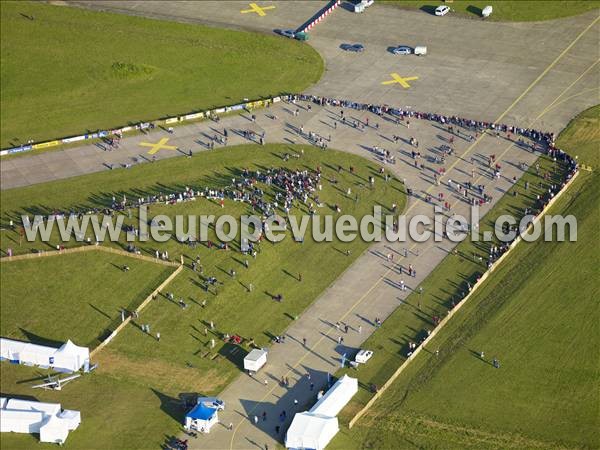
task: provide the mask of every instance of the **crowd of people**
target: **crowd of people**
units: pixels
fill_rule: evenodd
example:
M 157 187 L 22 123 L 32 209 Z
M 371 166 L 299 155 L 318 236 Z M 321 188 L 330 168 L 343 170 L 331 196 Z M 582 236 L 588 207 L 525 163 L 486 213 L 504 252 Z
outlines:
M 249 202 L 254 210 L 271 216 L 279 207 L 288 214 L 294 199 L 306 204 L 308 199 L 320 186 L 321 171 L 290 172 L 285 169 L 257 170 L 252 172 L 245 168 L 240 179 L 233 179 L 230 186 L 218 189 L 186 187 L 183 191 L 156 194 L 130 199 L 125 195 L 121 198 L 112 197 L 111 207 L 93 207 L 82 210 L 54 211 L 45 218 L 57 218 L 74 215 L 81 217 L 85 214 L 112 214 L 142 205 L 163 204 L 172 204 L 203 197 L 219 201 L 222 206 L 225 199 Z M 463 137 L 486 132 L 497 133 L 504 132 L 509 140 L 516 135 L 533 140 L 532 149 L 544 153 L 567 166 L 562 183 L 551 190 L 546 197 L 555 195 L 578 168 L 577 161 L 565 152 L 555 147 L 555 135 L 551 132 L 545 132 L 531 128 L 525 128 L 440 114 L 415 111 L 411 109 L 357 102 L 313 95 L 300 94 L 285 96 L 285 100 L 295 105 L 299 101 L 309 102 L 308 109 L 311 103 L 341 108 L 339 117 L 344 117 L 343 108 L 370 112 L 410 127 L 410 119 L 430 120 L 448 127 L 448 131 L 454 135 L 461 136 L 461 129 L 468 130 Z M 454 183 L 459 192 L 471 203 L 488 203 L 492 198 L 483 192 L 482 185 L 472 186 L 468 183 L 458 183 L 448 180 L 448 185 L 452 188 Z M 262 189 L 256 183 L 272 183 L 283 190 L 272 202 L 267 200 Z M 299 131 L 304 134 L 316 145 L 326 146 L 324 138 L 312 132 Z M 500 165 L 490 159 L 489 165 L 494 177 L 500 176 Z M 452 146 L 443 146 L 440 163 L 453 152 Z M 445 172 L 442 166 L 434 171 L 433 177 L 436 184 Z M 386 162 L 395 161 L 390 151 L 380 149 Z M 410 151 L 416 166 L 422 154 L 414 149 Z M 321 205 L 317 194 L 308 208 L 314 213 L 314 205 Z M 418 146 L 418 142 L 411 137 L 411 145 Z M 549 199 L 540 198 L 542 205 Z M 518 144 L 527 145 L 519 138 Z M 223 135 L 227 136 L 226 128 Z M 431 197 L 424 200 L 431 201 Z
M 555 135 L 551 132 L 545 132 L 531 128 L 525 128 L 484 121 L 478 121 L 457 116 L 448 116 L 436 113 L 432 113 L 415 111 L 409 108 L 399 108 L 386 105 L 377 105 L 369 103 L 361 103 L 348 100 L 342 100 L 329 97 L 301 94 L 287 96 L 286 100 L 294 103 L 298 101 L 312 102 L 322 106 L 330 106 L 371 112 L 380 116 L 388 115 L 393 121 L 407 121 L 406 125 L 410 127 L 410 118 L 433 121 L 448 127 L 450 132 L 460 136 L 461 130 L 455 126 L 474 132 L 481 132 L 488 130 L 494 133 L 504 133 L 526 137 L 536 142 L 545 144 L 549 147 L 554 148 Z M 340 116 L 344 116 L 342 108 Z

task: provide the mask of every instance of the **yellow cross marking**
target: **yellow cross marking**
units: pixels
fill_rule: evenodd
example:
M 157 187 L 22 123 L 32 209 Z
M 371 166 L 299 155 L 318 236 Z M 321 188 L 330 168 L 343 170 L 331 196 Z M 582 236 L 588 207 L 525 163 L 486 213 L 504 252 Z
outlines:
M 419 78 L 415 76 L 411 77 L 401 77 L 396 73 L 391 73 L 392 80 L 385 81 L 380 84 L 387 85 L 398 83 L 403 87 L 408 89 L 411 85 L 407 82 L 410 81 L 416 80 Z
M 166 145 L 166 144 L 169 140 L 169 138 L 162 138 L 162 139 L 155 143 L 153 143 L 143 142 L 138 145 L 152 148 L 148 151 L 148 154 L 152 155 L 156 153 L 162 149 L 169 150 L 176 150 L 177 148 L 176 146 Z
M 261 7 L 259 6 L 255 3 L 249 3 L 249 5 L 251 9 L 245 10 L 243 10 L 239 11 L 243 14 L 256 12 L 254 13 L 257 13 L 259 17 L 260 16 L 262 17 L 266 15 L 265 11 L 268 10 L 275 9 L 275 6 L 269 6 Z

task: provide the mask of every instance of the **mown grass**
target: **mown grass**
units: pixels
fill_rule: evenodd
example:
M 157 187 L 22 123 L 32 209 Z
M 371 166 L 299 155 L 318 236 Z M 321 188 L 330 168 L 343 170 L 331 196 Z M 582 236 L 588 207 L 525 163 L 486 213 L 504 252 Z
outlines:
M 457 0 L 450 2 L 428 2 L 420 0 L 382 0 L 381 3 L 386 3 L 408 9 L 419 9 L 429 14 L 434 14 L 435 7 L 446 4 L 453 10 L 449 13 L 474 18 L 480 18 L 482 9 L 489 5 L 493 6 L 493 13 L 487 20 L 523 22 L 551 20 L 580 14 L 600 7 L 600 1 L 594 0 L 566 0 L 562 1 L 548 0 L 487 0 L 483 1 Z
M 1 263 L 0 269 L 0 336 L 44 344 L 49 341 L 64 342 L 69 339 L 80 345 L 94 348 L 107 334 L 107 330 L 120 321 L 120 313 L 122 309 L 130 311 L 136 308 L 175 268 L 138 260 L 124 256 L 94 252 Z M 131 267 L 129 273 L 122 270 L 124 265 Z
M 596 300 L 600 294 L 597 281 L 599 224 L 597 194 L 600 181 L 598 174 L 582 171 L 577 181 L 551 210 L 550 214 L 573 214 L 578 220 L 578 241 L 569 243 L 541 242 L 520 245 L 423 352 L 413 362 L 355 427 L 340 434 L 332 448 L 407 448 L 411 447 L 480 448 L 492 447 L 519 448 L 598 447 L 600 442 L 598 406 L 600 399 L 596 386 L 598 378 L 597 352 L 599 311 Z M 404 359 L 406 339 L 415 339 L 410 330 L 428 327 L 427 316 L 416 321 L 414 307 L 401 307 L 365 345 L 377 351 L 372 361 L 358 372 L 360 382 L 382 384 Z M 444 309 L 442 305 L 457 292 L 478 268 L 466 259 L 449 255 L 425 282 L 422 303 L 428 315 Z M 600 139 L 590 137 L 586 130 L 598 125 L 597 108 L 584 113 L 559 136 L 559 145 L 588 165 L 597 155 Z M 361 407 L 371 395 L 363 389 L 344 414 L 347 419 Z M 515 197 L 505 197 L 490 213 L 491 217 L 515 207 Z M 461 253 L 476 251 L 471 243 L 461 243 L 458 248 Z M 489 362 L 494 356 L 501 361 L 501 369 L 495 369 Z M 540 165 L 549 167 L 552 163 L 543 157 Z M 477 354 L 485 352 L 487 361 L 482 361 Z M 415 305 L 415 296 L 406 303 Z
M 40 141 L 85 133 L 89 130 L 108 129 L 130 123 L 239 103 L 245 98 L 253 99 L 302 90 L 319 79 L 323 69 L 323 62 L 316 51 L 300 42 L 261 34 L 219 29 L 45 4 L 40 2 L 2 1 L 0 5 L 0 88 L 2 92 L 0 135 L 1 148 L 20 144 L 30 139 Z
M 288 236 L 282 243 L 262 242 L 256 259 L 240 255 L 234 243 L 229 251 L 208 248 L 203 245 L 193 249 L 172 239 L 162 244 L 150 242 L 137 245 L 143 254 L 154 255 L 155 249 L 168 250 L 171 259 L 178 260 L 181 254 L 185 255 L 186 267 L 165 290 L 188 303 L 186 310 L 162 296 L 144 310 L 135 325 L 150 324 L 152 333 L 161 332 L 160 343 L 134 325 L 125 328 L 97 357 L 100 367 L 93 377 L 103 377 L 102 385 L 115 385 L 115 392 L 133 391 L 132 398 L 144 397 L 139 406 L 131 403 L 128 395 L 112 396 L 101 405 L 92 400 L 83 405 L 83 415 L 93 417 L 88 428 L 85 420 L 71 444 L 76 448 L 105 448 L 109 444 L 138 448 L 161 443 L 164 436 L 182 417 L 173 400 L 168 400 L 176 410 L 175 419 L 166 415 L 159 424 L 153 422 L 156 410 L 147 413 L 154 430 L 146 429 L 144 405 L 159 403 L 155 391 L 172 399 L 185 392 L 216 394 L 241 372 L 241 364 L 248 347 L 239 347 L 224 343 L 221 338 L 223 333 L 238 334 L 260 346 L 268 345 L 273 336 L 281 334 L 369 245 L 363 241 L 318 243 L 308 237 L 301 245 Z M 62 208 L 104 206 L 111 202 L 112 196 L 134 198 L 156 192 L 180 191 L 186 186 L 196 188 L 228 186 L 233 177 L 239 177 L 241 168 L 266 170 L 272 167 L 285 167 L 291 170 L 323 168 L 323 188 L 319 195 L 325 205 L 319 212 L 336 214 L 331 207 L 338 203 L 343 213 L 359 217 L 370 212 L 376 203 L 388 209 L 393 202 L 403 209 L 405 200 L 401 182 L 395 179 L 386 183 L 379 174 L 377 165 L 359 157 L 330 150 L 324 151 L 308 146 L 271 145 L 261 146 L 244 145 L 202 153 L 192 158 L 175 158 L 137 166 L 128 170 L 109 171 L 0 193 L 2 223 L 6 226 L 10 217 L 16 220 L 20 212 L 47 212 Z M 223 209 L 216 202 L 200 199 L 175 205 L 152 205 L 149 214 L 238 215 L 251 213 L 249 205 L 227 200 Z M 9 246 L 21 252 L 53 248 L 58 243 L 56 234 L 47 246 L 37 242 L 18 245 L 18 230 L 7 229 L 1 236 L 0 246 L 4 251 Z M 111 429 L 99 434 L 92 424 L 106 413 L 107 407 L 118 411 L 111 423 Z M 219 280 L 218 293 L 203 290 L 205 276 L 216 276 Z M 202 276 L 192 271 L 189 264 L 198 255 L 205 271 Z M 15 393 L 27 392 L 21 385 L 8 384 Z M 284 294 L 284 302 L 273 301 L 271 294 Z M 299 158 L 281 159 L 284 153 L 303 155 Z M 375 187 L 369 188 L 368 175 L 376 178 Z M 273 189 L 263 185 L 268 198 L 274 194 Z M 209 321 L 213 321 L 216 329 L 205 332 Z M 295 214 L 306 213 L 304 207 L 291 210 Z M 134 212 L 127 223 L 135 222 L 138 218 Z M 232 268 L 238 273 L 235 279 L 228 274 Z M 246 289 L 250 282 L 256 287 L 251 293 Z M 357 169 L 354 175 L 346 169 L 351 165 Z M 338 173 L 338 164 L 341 160 L 345 169 Z M 210 349 L 210 339 L 215 339 L 216 348 Z M 350 187 L 353 194 L 348 198 L 345 191 Z M 3 297 L 2 301 L 15 301 L 19 299 Z M 244 267 L 244 259 L 249 259 L 249 268 Z M 327 181 L 336 177 L 336 185 Z M 211 238 L 218 243 L 211 228 Z M 121 248 L 123 240 L 113 245 Z M 139 412 L 133 416 L 128 408 Z
M 133 379 L 123 380 L 118 374 L 112 375 L 104 373 L 101 367 L 91 374 L 82 377 L 70 383 L 60 391 L 33 390 L 30 386 L 37 383 L 42 383 L 46 374 L 38 369 L 32 367 L 18 366 L 1 363 L 0 389 L 3 396 L 27 398 L 46 402 L 61 403 L 63 408 L 82 411 L 82 423 L 78 429 L 70 433 L 66 444 L 67 448 L 86 450 L 127 449 L 159 449 L 168 436 L 176 435 L 181 428 L 181 419 L 186 411 L 177 397 L 182 392 L 176 389 L 169 391 L 151 386 L 142 379 L 138 380 Z M 9 450 L 39 448 L 54 450 L 57 445 L 40 443 L 37 434 L 1 433 L 1 448 Z
M 574 118 L 560 135 L 557 141 L 557 146 L 560 148 L 568 149 L 571 154 L 578 159 L 581 164 L 592 167 L 597 170 L 600 166 L 600 127 L 598 126 L 600 122 L 600 104 L 584 111 Z

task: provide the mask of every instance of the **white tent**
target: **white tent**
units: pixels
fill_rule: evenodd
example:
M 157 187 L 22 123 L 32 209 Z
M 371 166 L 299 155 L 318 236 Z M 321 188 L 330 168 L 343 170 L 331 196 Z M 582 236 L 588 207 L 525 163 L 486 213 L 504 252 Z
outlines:
M 204 433 L 209 433 L 212 426 L 218 423 L 218 411 L 224 409 L 224 403 L 216 398 L 210 397 L 201 397 L 197 399 L 197 405 L 185 415 L 185 430 L 195 430 Z
M 358 380 L 345 375 L 336 382 L 314 406 L 310 410 L 309 412 L 326 416 L 335 417 L 358 391 Z
M 39 433 L 40 426 L 43 423 L 45 414 L 40 411 L 25 411 L 2 409 L 0 412 L 0 432 L 34 433 Z
M 337 433 L 339 429 L 338 421 L 336 417 L 328 417 L 308 412 L 296 413 L 294 418 L 286 434 L 285 446 L 289 449 L 310 449 L 323 450 L 326 446 Z
M 59 348 L 43 346 L 4 338 L 0 338 L 0 356 L 1 358 L 27 365 L 38 365 L 44 367 L 51 367 L 57 370 L 72 372 L 80 370 L 82 366 L 89 366 L 89 349 L 85 347 L 80 347 L 74 344 L 69 340 Z
M 28 343 L 23 347 L 20 350 L 18 354 L 18 359 L 21 364 L 29 365 L 50 366 L 51 364 L 51 358 L 56 350 L 55 348 L 49 347 L 33 344 Z
M 45 421 L 40 428 L 39 432 L 40 434 L 40 441 L 43 442 L 56 443 L 61 444 L 65 442 L 68 436 L 69 430 L 64 420 L 61 419 L 56 416 L 48 416 Z
M 19 361 L 19 355 L 21 350 L 28 344 L 24 342 L 9 340 L 11 339 L 0 338 L 0 358 L 15 361 Z
M 345 406 L 358 390 L 358 380 L 344 375 L 326 392 L 308 412 L 296 413 L 286 435 L 286 447 L 290 449 L 310 449 L 321 450 L 327 445 L 339 430 L 338 421 L 336 417 L 340 410 Z
M 17 399 L 9 399 L 6 405 L 5 409 L 10 410 L 31 411 L 35 411 L 42 412 L 48 415 L 55 415 L 61 412 L 61 408 L 60 404 L 52 403 L 45 403 L 34 401 L 25 400 Z
M 81 422 L 81 414 L 79 411 L 71 410 L 65 410 L 58 414 L 58 417 L 63 420 L 69 430 L 73 430 L 77 429 Z
M 54 352 L 54 356 L 53 367 L 55 368 L 67 370 L 75 372 L 87 363 L 89 363 L 89 350 L 88 348 L 75 345 L 72 341 L 69 340 Z
M 48 366 L 50 363 L 50 358 L 56 350 L 55 348 L 38 345 L 4 338 L 0 338 L 0 355 L 3 359 L 7 359 L 13 361 L 17 361 L 24 364 Z
M 39 433 L 41 442 L 64 443 L 66 440 L 69 432 L 77 428 L 81 421 L 80 412 L 68 410 L 63 411 L 60 404 L 38 402 L 16 399 L 8 399 L 2 398 L 0 402 L 2 406 L 0 410 L 0 432 L 6 432 L 29 433 Z

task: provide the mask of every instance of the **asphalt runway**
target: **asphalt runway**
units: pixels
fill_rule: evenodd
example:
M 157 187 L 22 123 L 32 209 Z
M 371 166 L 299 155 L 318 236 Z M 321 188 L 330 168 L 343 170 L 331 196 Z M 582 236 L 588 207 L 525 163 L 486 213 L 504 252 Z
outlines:
M 375 4 L 362 14 L 351 13 L 344 3 L 310 32 L 309 44 L 319 51 L 326 63 L 326 70 L 321 80 L 307 91 L 315 94 L 375 103 L 386 103 L 450 115 L 454 114 L 496 121 L 515 100 L 520 99 L 506 114 L 506 121 L 526 125 L 536 119 L 538 106 L 552 100 L 599 59 L 598 44 L 598 10 L 575 17 L 553 21 L 518 23 L 492 22 L 451 16 L 437 17 L 422 11 L 406 11 L 390 5 Z M 150 17 L 270 33 L 277 29 L 297 28 L 327 2 L 307 1 L 257 2 L 260 7 L 276 6 L 261 16 L 255 13 L 240 13 L 249 8 L 249 2 L 217 1 L 79 1 L 71 3 L 91 8 Z M 597 63 L 564 94 L 560 104 L 537 122 L 540 128 L 559 132 L 577 112 L 598 103 L 599 98 L 600 74 Z M 428 49 L 428 56 L 392 55 L 387 48 L 400 45 L 425 45 Z M 405 89 L 399 84 L 383 85 L 393 72 L 405 77 L 419 77 Z M 362 43 L 366 50 L 360 54 L 343 51 L 339 46 L 348 43 Z

